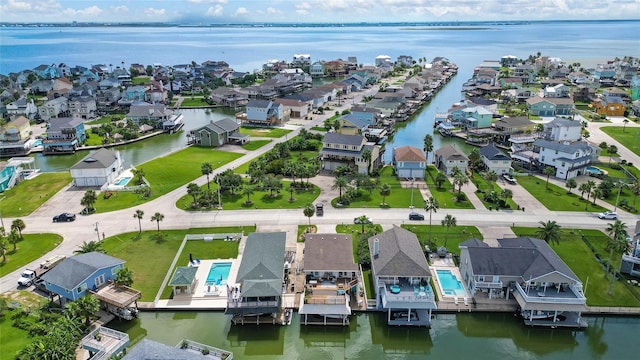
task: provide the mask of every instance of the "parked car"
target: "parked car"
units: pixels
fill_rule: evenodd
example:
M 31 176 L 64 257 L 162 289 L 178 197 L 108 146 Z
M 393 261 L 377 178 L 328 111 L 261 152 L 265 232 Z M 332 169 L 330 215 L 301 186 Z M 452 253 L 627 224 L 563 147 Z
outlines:
M 372 220 L 369 218 L 364 219 L 364 221 L 361 221 L 360 217 L 356 217 L 355 219 L 354 217 L 354 224 L 363 224 L 361 223 L 368 224 L 372 224 Z
M 76 219 L 76 215 L 75 214 L 67 213 L 63 213 L 53 217 L 53 222 L 68 222 L 73 221 Z
M 502 175 L 502 176 L 504 180 L 511 184 L 516 184 L 517 182 L 515 178 L 510 174 L 508 173 L 506 173 Z
M 424 215 L 419 213 L 417 213 L 413 212 L 409 214 L 409 220 L 424 220 Z
M 598 216 L 599 219 L 612 220 L 616 220 L 618 219 L 618 215 L 616 212 L 608 211 L 607 212 L 599 213 Z
M 318 203 L 317 205 L 316 203 L 316 215 L 319 216 L 323 216 L 323 205 L 322 203 Z

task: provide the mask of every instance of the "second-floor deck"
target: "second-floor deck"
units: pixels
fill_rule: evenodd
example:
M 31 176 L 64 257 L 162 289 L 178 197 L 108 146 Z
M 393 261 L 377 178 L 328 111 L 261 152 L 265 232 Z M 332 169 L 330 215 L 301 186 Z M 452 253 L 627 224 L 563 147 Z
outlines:
M 577 311 L 582 311 L 586 309 L 586 298 L 583 293 L 581 285 L 577 284 L 569 285 L 564 285 L 554 284 L 546 287 L 536 286 L 522 287 L 519 283 L 515 283 L 513 294 L 514 297 L 523 310 L 531 309 L 550 310 Z
M 396 284 L 390 283 L 386 284 L 382 283 L 379 285 L 385 285 L 379 287 L 382 303 L 382 307 L 386 309 L 392 308 L 396 309 L 400 308 L 423 309 L 436 309 L 435 296 L 433 290 L 429 285 L 423 286 L 400 282 Z

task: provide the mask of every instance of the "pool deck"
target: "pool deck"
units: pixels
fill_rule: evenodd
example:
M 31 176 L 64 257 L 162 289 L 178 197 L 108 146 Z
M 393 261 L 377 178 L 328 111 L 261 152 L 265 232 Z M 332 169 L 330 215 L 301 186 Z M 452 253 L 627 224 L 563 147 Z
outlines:
M 429 268 L 432 274 L 432 278 L 436 285 L 434 291 L 436 291 L 438 296 L 438 308 L 440 308 L 442 304 L 450 303 L 456 306 L 460 305 L 465 306 L 469 306 L 472 297 L 463 281 L 459 268 L 455 266 L 452 258 L 448 256 L 444 258 L 441 258 L 434 254 L 431 254 L 430 259 L 431 265 Z M 465 292 L 465 296 L 450 295 L 444 294 L 442 290 L 442 286 L 439 281 L 437 274 L 437 270 L 443 270 L 450 271 L 461 283 Z

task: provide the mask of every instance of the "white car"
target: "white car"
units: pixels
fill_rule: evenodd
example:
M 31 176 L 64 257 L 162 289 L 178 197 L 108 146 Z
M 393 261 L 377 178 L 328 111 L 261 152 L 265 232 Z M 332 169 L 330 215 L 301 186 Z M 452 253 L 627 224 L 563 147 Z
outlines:
M 508 173 L 504 173 L 502 176 L 504 180 L 511 184 L 516 184 L 517 182 L 515 178 L 510 174 Z
M 599 213 L 598 216 L 599 219 L 612 220 L 616 220 L 618 219 L 618 215 L 616 212 L 606 211 L 608 212 Z

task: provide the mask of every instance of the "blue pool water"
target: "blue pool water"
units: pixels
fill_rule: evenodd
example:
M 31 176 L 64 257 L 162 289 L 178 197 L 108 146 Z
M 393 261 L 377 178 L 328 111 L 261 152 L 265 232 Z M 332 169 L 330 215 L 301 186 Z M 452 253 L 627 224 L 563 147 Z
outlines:
M 122 178 L 115 183 L 115 185 L 122 186 L 124 186 L 130 181 L 131 177 L 126 177 Z
M 209 285 L 226 285 L 228 277 L 231 267 L 232 263 L 213 263 L 208 274 L 206 284 Z
M 32 144 L 32 147 L 37 147 L 42 146 L 42 140 L 40 139 L 35 140 Z
M 587 172 L 591 173 L 600 174 L 603 172 L 598 168 L 589 166 L 589 167 L 586 168 Z
M 436 276 L 438 277 L 438 281 L 444 294 L 451 296 L 466 296 L 466 292 L 461 282 L 457 278 L 450 270 L 436 270 Z

